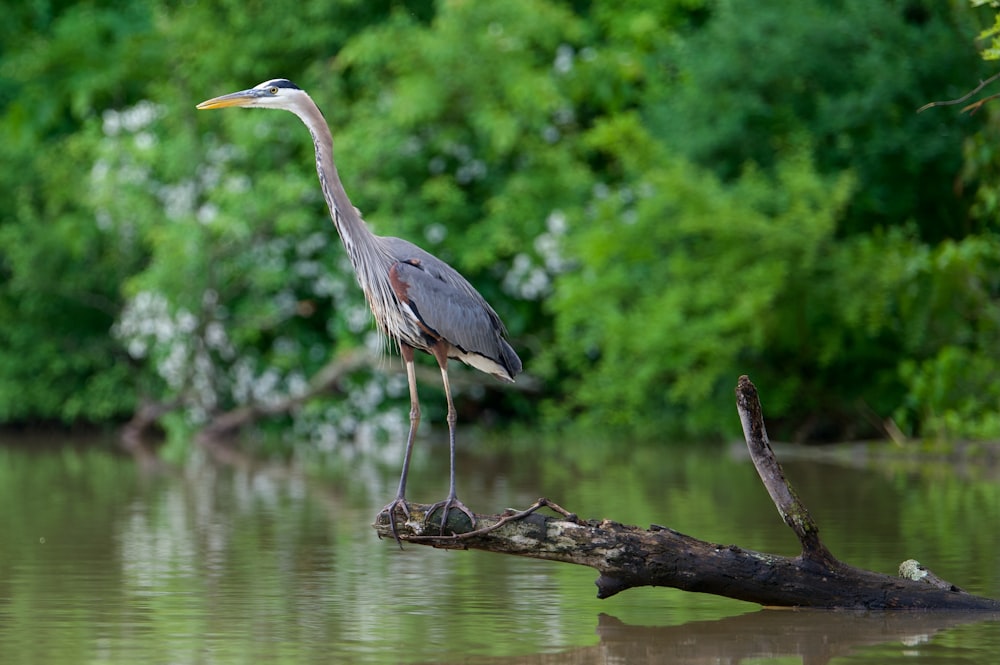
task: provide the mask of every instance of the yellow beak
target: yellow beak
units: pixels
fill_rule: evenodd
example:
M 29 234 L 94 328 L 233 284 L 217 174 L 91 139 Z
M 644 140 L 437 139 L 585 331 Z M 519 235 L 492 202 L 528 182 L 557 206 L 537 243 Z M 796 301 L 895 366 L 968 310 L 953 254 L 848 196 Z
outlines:
M 252 89 L 248 89 L 216 97 L 202 102 L 195 107 L 201 110 L 215 109 L 237 106 L 247 106 L 256 98 L 256 91 Z

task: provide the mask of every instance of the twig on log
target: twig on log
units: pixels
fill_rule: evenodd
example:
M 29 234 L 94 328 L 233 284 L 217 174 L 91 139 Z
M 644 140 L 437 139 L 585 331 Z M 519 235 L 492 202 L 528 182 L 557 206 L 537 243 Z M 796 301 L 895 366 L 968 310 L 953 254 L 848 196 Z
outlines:
M 737 396 L 737 407 L 751 459 L 761 479 L 785 523 L 796 533 L 802 547 L 801 557 L 831 568 L 845 565 L 837 559 L 820 540 L 818 526 L 787 480 L 768 440 L 757 389 L 747 376 L 739 376 L 736 392 Z M 913 559 L 903 561 L 899 568 L 899 577 L 927 583 L 937 588 L 960 593 L 961 588 L 940 578 Z
M 762 481 L 784 522 L 794 531 L 802 547 L 802 556 L 827 565 L 838 563 L 820 540 L 818 526 L 785 477 L 782 467 L 778 462 L 768 440 L 757 389 L 747 376 L 739 376 L 736 392 L 738 411 L 751 459 Z

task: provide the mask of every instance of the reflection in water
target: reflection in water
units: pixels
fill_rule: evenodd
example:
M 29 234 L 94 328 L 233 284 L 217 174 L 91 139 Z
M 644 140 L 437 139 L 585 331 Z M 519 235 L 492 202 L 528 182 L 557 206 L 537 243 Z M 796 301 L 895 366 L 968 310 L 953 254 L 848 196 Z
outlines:
M 635 589 L 603 602 L 595 599 L 594 570 L 477 552 L 454 552 L 378 541 L 369 525 L 394 483 L 395 468 L 334 469 L 326 481 L 281 468 L 195 464 L 173 475 L 142 476 L 130 461 L 107 453 L 60 449 L 41 452 L 0 447 L 0 502 L 4 507 L 0 545 L 0 663 L 159 662 L 181 663 L 306 662 L 397 663 L 569 663 L 738 662 L 746 659 L 799 658 L 804 662 L 952 662 L 957 655 L 981 660 L 1000 651 L 998 617 L 927 613 L 871 614 L 763 611 L 745 603 L 663 589 Z M 661 464 L 662 450 L 630 449 L 629 460 L 613 454 L 599 460 L 539 461 L 533 468 L 505 463 L 502 457 L 463 461 L 466 499 L 483 511 L 530 504 L 541 493 L 588 517 L 611 517 L 636 524 L 663 523 L 700 538 L 785 554 L 795 545 L 748 464 L 713 451 L 669 450 L 670 464 Z M 850 563 L 888 572 L 911 555 L 972 592 L 1000 596 L 1000 556 L 995 540 L 970 526 L 968 509 L 987 524 L 1000 522 L 1000 491 L 995 483 L 859 471 L 798 461 L 785 466 L 837 556 Z M 441 469 L 414 467 L 414 498 L 440 494 Z M 377 477 L 376 488 L 356 481 L 361 474 Z
M 993 630 L 1000 625 L 1000 615 L 986 616 L 981 613 L 944 612 L 839 612 L 762 610 L 714 621 L 699 621 L 671 627 L 642 627 L 628 626 L 609 616 L 601 615 L 598 630 L 605 659 L 598 662 L 617 662 L 635 664 L 671 662 L 677 664 L 715 662 L 737 662 L 750 659 L 800 657 L 803 663 L 821 665 L 836 657 L 843 657 L 858 653 L 866 646 L 893 645 L 908 658 L 920 655 L 920 646 L 929 644 L 933 636 L 957 626 L 981 624 L 982 630 Z
M 630 626 L 607 614 L 599 615 L 597 631 L 601 643 L 555 655 L 543 654 L 478 661 L 483 665 L 545 665 L 553 663 L 580 665 L 621 663 L 631 665 L 701 665 L 707 663 L 767 662 L 778 659 L 800 660 L 807 665 L 823 665 L 833 660 L 862 654 L 869 646 L 885 649 L 884 655 L 891 661 L 893 652 L 911 662 L 935 662 L 938 655 L 954 658 L 933 645 L 933 637 L 955 628 L 964 627 L 986 632 L 996 632 L 1000 627 L 1000 616 L 958 612 L 844 612 L 760 610 L 745 614 L 708 621 L 693 621 L 682 625 L 658 627 Z

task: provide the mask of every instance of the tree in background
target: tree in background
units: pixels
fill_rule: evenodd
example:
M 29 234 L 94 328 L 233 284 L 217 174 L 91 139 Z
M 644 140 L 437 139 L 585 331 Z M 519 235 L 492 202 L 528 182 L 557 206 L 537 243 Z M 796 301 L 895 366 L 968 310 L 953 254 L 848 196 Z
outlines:
M 156 58 L 143 46 L 152 29 L 152 14 L 141 5 L 118 8 L 68 3 L 34 3 L 5 9 L 0 67 L 0 139 L 4 146 L 4 158 L 0 164 L 0 188 L 6 201 L 0 221 L 0 423 L 63 420 L 103 421 L 128 415 L 136 404 L 134 377 L 128 355 L 108 333 L 121 309 L 121 284 L 140 267 L 145 252 L 139 238 L 121 239 L 102 226 L 89 199 L 93 155 L 101 140 L 100 110 L 139 96 L 145 72 Z
M 968 38 L 975 31 L 964 6 L 937 2 L 872 3 L 845 1 L 796 3 L 708 3 L 704 20 L 657 45 L 647 62 L 644 90 L 631 124 L 617 116 L 598 137 L 601 153 L 622 168 L 598 193 L 586 217 L 566 235 L 581 267 L 558 278 L 553 299 L 558 335 L 555 356 L 582 382 L 559 406 L 559 411 L 635 429 L 687 437 L 728 431 L 733 377 L 745 372 L 767 387 L 777 435 L 808 439 L 881 435 L 884 421 L 892 416 L 910 433 L 965 435 L 968 431 L 944 428 L 920 407 L 939 352 L 957 344 L 969 365 L 957 374 L 954 355 L 940 389 L 974 393 L 982 378 L 962 384 L 970 369 L 996 366 L 995 283 L 987 258 L 995 240 L 988 224 L 971 216 L 972 200 L 961 189 L 962 140 L 978 129 L 967 120 L 917 115 L 914 110 L 943 90 L 957 90 L 956 70 L 976 78 L 984 69 Z M 988 397 L 964 405 L 965 415 L 996 409 L 995 399 Z
M 987 380 L 996 364 L 995 230 L 988 209 L 988 169 L 968 167 L 980 124 L 966 119 L 913 113 L 921 104 L 956 90 L 985 70 L 970 42 L 974 15 L 963 3 L 804 0 L 797 4 L 699 0 L 605 3 L 517 0 L 505 3 L 308 1 L 301 3 L 38 3 L 12 12 L 2 31 L 0 127 L 7 157 L 0 169 L 0 186 L 10 204 L 0 221 L 0 422 L 115 421 L 146 401 L 178 406 L 162 423 L 179 439 L 218 412 L 302 393 L 331 360 L 359 345 L 380 346 L 315 182 L 311 144 L 294 119 L 246 112 L 204 117 L 192 108 L 201 99 L 277 76 L 289 76 L 314 96 L 333 127 L 338 164 L 352 199 L 377 232 L 412 239 L 462 270 L 501 312 L 544 399 L 465 389 L 462 406 L 558 426 L 612 427 L 623 436 L 717 436 L 732 430 L 731 391 L 736 375 L 749 372 L 771 395 L 776 434 L 809 438 L 859 436 L 890 415 L 911 433 L 991 435 L 996 402 Z M 397 374 L 366 369 L 344 378 L 343 394 L 310 401 L 278 428 L 292 441 L 326 445 L 368 433 L 399 431 L 406 385 Z
M 0 178 L 11 205 L 0 224 L 0 306 L 4 323 L 0 335 L 0 419 L 5 422 L 64 421 L 104 422 L 128 416 L 141 401 L 179 402 L 187 408 L 177 427 L 241 400 L 259 399 L 321 364 L 330 351 L 326 331 L 332 297 L 313 302 L 301 293 L 333 288 L 316 265 L 325 244 L 323 217 L 310 217 L 314 176 L 288 168 L 289 179 L 279 173 L 293 158 L 288 141 L 246 141 L 253 151 L 202 136 L 192 106 L 199 98 L 237 79 L 253 80 L 275 70 L 302 72 L 303 62 L 319 67 L 355 32 L 386 15 L 390 2 L 300 3 L 293 9 L 276 3 L 203 4 L 187 7 L 111 2 L 33 4 L 11 14 L 6 24 L 1 74 L 7 84 L 0 130 L 11 153 Z M 258 198 L 246 192 L 255 168 L 242 168 L 249 159 L 257 160 L 262 175 Z M 428 3 L 412 3 L 412 12 L 429 15 Z M 248 140 L 256 127 L 237 117 Z M 333 325 L 344 329 L 346 316 Z

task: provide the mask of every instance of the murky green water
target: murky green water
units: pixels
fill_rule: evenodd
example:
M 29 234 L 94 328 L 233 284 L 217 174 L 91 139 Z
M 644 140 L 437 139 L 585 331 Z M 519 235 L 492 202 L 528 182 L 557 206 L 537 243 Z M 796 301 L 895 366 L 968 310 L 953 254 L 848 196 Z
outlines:
M 346 461 L 309 476 L 277 467 L 223 467 L 206 460 L 168 474 L 145 474 L 129 459 L 107 452 L 0 445 L 0 663 L 384 663 L 609 663 L 762 662 L 921 663 L 992 662 L 1000 652 L 1000 618 L 941 614 L 871 614 L 767 611 L 735 601 L 665 589 L 634 589 L 602 602 L 595 598 L 594 570 L 475 552 L 442 551 L 378 540 L 370 526 L 377 509 L 392 496 L 396 466 Z M 796 541 L 781 522 L 748 462 L 720 447 L 647 449 L 618 444 L 600 453 L 582 452 L 571 461 L 538 456 L 518 461 L 491 454 L 461 458 L 460 495 L 480 513 L 525 506 L 543 494 L 585 517 L 607 517 L 630 523 L 667 525 L 702 539 L 793 555 Z M 1000 598 L 1000 481 L 995 470 L 934 465 L 873 472 L 850 466 L 786 460 L 786 471 L 821 526 L 823 538 L 838 557 L 857 566 L 892 572 L 903 558 L 917 558 L 943 577 L 973 592 Z M 419 449 L 410 498 L 427 502 L 441 498 L 445 489 L 444 450 Z

